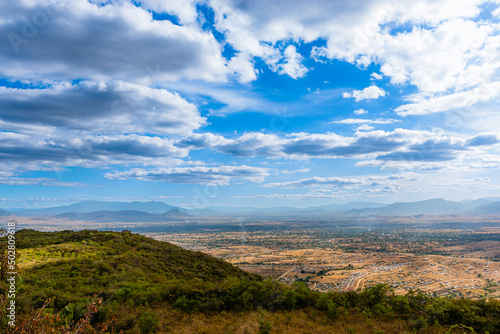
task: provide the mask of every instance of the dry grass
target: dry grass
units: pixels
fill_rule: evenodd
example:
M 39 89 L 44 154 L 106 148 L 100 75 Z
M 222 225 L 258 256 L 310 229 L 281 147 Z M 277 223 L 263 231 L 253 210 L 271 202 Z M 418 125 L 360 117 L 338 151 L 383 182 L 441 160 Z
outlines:
M 326 314 L 312 310 L 300 310 L 271 312 L 264 310 L 259 310 L 244 312 L 222 312 L 211 315 L 200 313 L 190 316 L 175 309 L 168 307 L 160 309 L 155 309 L 155 313 L 159 320 L 159 327 L 154 333 L 161 334 L 165 333 L 172 334 L 255 334 L 259 333 L 259 318 L 271 323 L 271 334 L 318 334 L 333 333 L 337 334 L 370 333 L 378 334 L 387 333 L 417 333 L 406 320 L 382 320 L 374 318 L 368 318 L 359 314 L 344 314 L 335 319 L 329 319 Z M 122 314 L 127 311 L 131 319 L 138 318 L 140 314 L 137 309 L 129 309 L 123 306 L 118 312 Z M 436 334 L 445 333 L 448 328 L 427 328 L 420 333 Z M 127 333 L 140 333 L 137 323 L 133 328 L 123 331 Z

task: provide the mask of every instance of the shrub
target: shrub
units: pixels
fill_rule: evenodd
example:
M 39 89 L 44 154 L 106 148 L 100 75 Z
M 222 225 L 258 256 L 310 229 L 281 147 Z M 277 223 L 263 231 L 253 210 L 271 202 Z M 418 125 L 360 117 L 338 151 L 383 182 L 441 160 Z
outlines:
M 142 314 L 139 318 L 138 320 L 138 324 L 140 331 L 141 334 L 146 334 L 155 332 L 158 328 L 159 321 L 156 315 L 149 310 L 148 310 Z
M 263 315 L 261 313 L 261 316 L 259 320 L 259 323 L 258 334 L 270 334 L 271 332 L 272 327 L 270 322 L 263 319 Z

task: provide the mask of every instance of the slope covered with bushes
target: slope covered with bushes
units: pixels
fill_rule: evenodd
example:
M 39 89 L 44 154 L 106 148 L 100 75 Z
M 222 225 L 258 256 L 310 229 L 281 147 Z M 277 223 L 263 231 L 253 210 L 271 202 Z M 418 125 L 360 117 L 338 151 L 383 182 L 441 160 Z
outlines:
M 408 332 L 443 333 L 450 331 L 489 333 L 500 333 L 500 303 L 496 301 L 478 301 L 437 298 L 413 292 L 403 296 L 395 296 L 387 286 L 379 285 L 362 292 L 338 292 L 322 293 L 309 290 L 303 282 L 297 282 L 291 287 L 243 271 L 229 264 L 202 253 L 188 251 L 173 245 L 126 232 L 68 231 L 46 233 L 22 229 L 16 235 L 20 273 L 18 288 L 19 319 L 30 319 L 30 315 L 43 308 L 37 319 L 43 322 L 50 318 L 50 325 L 57 329 L 54 333 L 77 332 L 83 318 L 93 328 L 106 324 L 100 333 L 115 331 L 129 333 L 295 333 L 399 333 Z M 93 303 L 95 310 L 90 313 L 88 306 Z M 1 329 L 9 330 L 4 320 Z M 0 312 L 5 312 L 5 305 L 0 305 Z M 38 333 L 35 329 L 21 333 Z M 2 282 L 3 295 L 7 286 Z

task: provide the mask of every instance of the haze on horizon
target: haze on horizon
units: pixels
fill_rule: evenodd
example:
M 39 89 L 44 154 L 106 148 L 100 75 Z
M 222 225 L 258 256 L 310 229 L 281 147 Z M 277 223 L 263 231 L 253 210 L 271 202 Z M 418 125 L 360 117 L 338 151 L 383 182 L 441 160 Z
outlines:
M 207 0 L 145 1 L 22 0 L 0 3 L 0 203 L 0 208 L 34 208 L 69 204 L 85 200 L 126 201 L 161 201 L 188 209 L 208 206 L 301 207 L 358 201 L 389 203 L 441 198 L 454 201 L 498 196 L 500 187 L 500 111 L 500 1 L 365 1 L 289 0 L 265 1 Z

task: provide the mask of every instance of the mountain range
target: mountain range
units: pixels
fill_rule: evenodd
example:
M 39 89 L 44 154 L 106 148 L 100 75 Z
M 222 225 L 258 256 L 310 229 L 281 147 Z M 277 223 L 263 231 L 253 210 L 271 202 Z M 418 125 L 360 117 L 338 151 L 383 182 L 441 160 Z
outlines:
M 84 213 L 98 211 L 115 211 L 130 210 L 141 211 L 149 213 L 158 214 L 166 212 L 173 209 L 183 210 L 178 207 L 172 206 L 163 202 L 157 201 L 139 202 L 141 201 L 125 202 L 88 201 L 84 201 L 65 206 L 59 206 L 40 209 L 35 209 L 23 210 L 16 212 L 18 215 L 25 216 L 44 216 L 42 215 L 51 216 L 70 212 L 79 213 Z
M 83 221 L 106 222 L 162 222 L 174 219 L 182 219 L 191 217 L 191 216 L 177 209 L 173 209 L 161 214 L 155 214 L 142 211 L 132 210 L 107 211 L 77 212 L 72 212 L 64 213 L 52 216 L 56 218 L 61 218 L 74 221 Z
M 50 216 L 70 220 L 105 222 L 161 222 L 176 219 L 184 219 L 194 217 L 235 217 L 239 216 L 256 217 L 328 217 L 332 215 L 341 216 L 404 216 L 427 215 L 452 215 L 456 214 L 475 215 L 493 215 L 500 214 L 500 198 L 485 198 L 474 200 L 468 200 L 460 202 L 448 201 L 441 198 L 438 198 L 415 202 L 400 202 L 389 204 L 370 202 L 351 202 L 343 204 L 334 204 L 301 208 L 295 208 L 286 206 L 265 208 L 243 207 L 227 207 L 222 206 L 188 210 L 157 201 L 142 202 L 138 201 L 127 202 L 86 201 L 64 206 L 60 206 L 41 209 L 22 210 L 15 212 L 0 209 L 0 216 L 16 215 L 21 216 Z
M 405 202 L 395 203 L 385 206 L 377 208 L 367 208 L 350 210 L 346 212 L 347 214 L 360 215 L 391 216 L 409 216 L 425 214 L 432 215 L 444 215 L 464 213 L 471 213 L 471 210 L 479 210 L 474 214 L 482 214 L 479 208 L 486 204 L 493 204 L 487 200 L 482 199 L 471 201 L 464 203 L 448 201 L 440 198 L 436 199 L 414 202 Z

